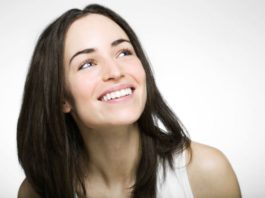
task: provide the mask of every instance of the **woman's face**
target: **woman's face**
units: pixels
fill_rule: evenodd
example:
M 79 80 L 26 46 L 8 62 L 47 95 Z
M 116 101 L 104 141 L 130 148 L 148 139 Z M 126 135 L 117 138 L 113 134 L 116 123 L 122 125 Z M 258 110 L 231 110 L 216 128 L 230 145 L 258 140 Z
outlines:
M 88 128 L 97 128 L 113 126 L 119 126 L 131 124 L 138 120 L 144 108 L 146 100 L 146 78 L 144 69 L 139 59 L 136 55 L 133 47 L 126 34 L 115 22 L 104 16 L 97 14 L 90 14 L 74 22 L 70 27 L 66 35 L 64 54 L 64 60 L 67 92 L 71 95 L 72 100 L 66 99 L 63 109 L 65 113 L 71 113 L 79 126 L 84 126 Z

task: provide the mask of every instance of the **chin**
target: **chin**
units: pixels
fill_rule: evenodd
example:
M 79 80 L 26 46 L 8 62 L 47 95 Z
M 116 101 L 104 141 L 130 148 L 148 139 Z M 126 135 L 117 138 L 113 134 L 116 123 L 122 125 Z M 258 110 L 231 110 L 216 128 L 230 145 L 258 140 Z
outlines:
M 115 118 L 111 119 L 107 122 L 106 121 L 106 125 L 113 126 L 120 126 L 131 125 L 137 122 L 140 116 L 140 113 L 139 115 L 136 115 L 132 116 L 134 115 L 127 116 L 129 115 L 118 117 L 120 116 L 115 116 Z

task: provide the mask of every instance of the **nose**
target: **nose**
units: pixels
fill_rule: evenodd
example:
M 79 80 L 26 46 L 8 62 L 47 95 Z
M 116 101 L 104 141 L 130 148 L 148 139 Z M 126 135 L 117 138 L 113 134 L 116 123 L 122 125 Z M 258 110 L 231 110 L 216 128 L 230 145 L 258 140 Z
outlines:
M 121 65 L 118 64 L 117 61 L 116 61 L 112 59 L 108 59 L 108 60 L 104 62 L 103 69 L 103 79 L 104 81 L 113 80 L 117 80 L 123 77 L 123 73 L 122 70 Z

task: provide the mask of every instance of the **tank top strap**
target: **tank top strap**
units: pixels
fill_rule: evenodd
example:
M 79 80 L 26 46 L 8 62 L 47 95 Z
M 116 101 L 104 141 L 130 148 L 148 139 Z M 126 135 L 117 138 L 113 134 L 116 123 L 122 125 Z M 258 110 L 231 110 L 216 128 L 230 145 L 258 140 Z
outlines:
M 163 197 L 172 198 L 178 197 L 185 198 L 192 198 L 194 197 L 192 191 L 189 180 L 187 170 L 186 155 L 186 151 L 174 155 L 173 158 L 173 171 L 167 162 L 165 165 L 165 171 L 164 173 L 162 162 L 159 162 L 158 166 L 157 179 L 157 198 L 165 198 Z

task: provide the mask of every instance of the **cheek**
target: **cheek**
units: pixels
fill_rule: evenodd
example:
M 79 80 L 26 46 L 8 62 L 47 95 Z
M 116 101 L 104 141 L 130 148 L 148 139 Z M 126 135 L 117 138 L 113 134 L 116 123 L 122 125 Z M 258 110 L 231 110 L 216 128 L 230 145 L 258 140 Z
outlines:
M 146 100 L 147 96 L 147 92 L 146 79 L 146 74 L 144 69 L 140 61 L 138 61 L 136 65 L 136 63 L 132 66 L 134 67 L 130 67 L 129 71 L 131 75 L 137 83 L 139 86 L 141 91 L 142 101 L 143 105 L 145 105 Z
M 135 62 L 134 60 L 128 68 L 127 72 L 131 74 L 138 83 L 141 84 L 145 85 L 146 83 L 146 76 L 145 71 L 140 61 L 141 60 L 135 60 Z
M 88 99 L 93 97 L 94 90 L 96 89 L 96 79 L 92 76 L 94 75 L 85 75 L 84 73 L 80 75 L 75 75 L 75 77 L 74 78 L 70 78 L 69 85 L 70 91 L 73 98 L 75 102 L 75 105 L 79 106 L 80 105 L 84 104 L 84 103 L 89 101 Z

